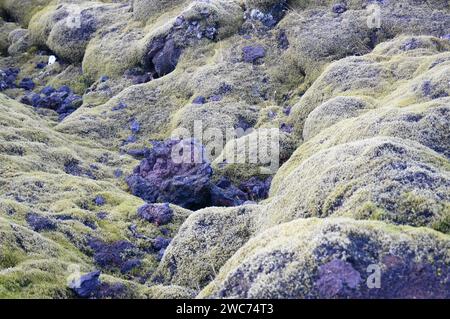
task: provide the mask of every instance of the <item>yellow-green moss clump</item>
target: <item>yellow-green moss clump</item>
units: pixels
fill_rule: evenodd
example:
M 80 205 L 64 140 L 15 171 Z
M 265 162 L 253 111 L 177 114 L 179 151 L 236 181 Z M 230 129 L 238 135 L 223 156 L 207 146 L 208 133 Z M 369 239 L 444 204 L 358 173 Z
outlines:
M 258 205 L 247 205 L 242 207 L 230 208 L 207 208 L 196 212 L 189 217 L 183 225 L 167 250 L 155 274 L 156 278 L 161 278 L 164 283 L 179 285 L 198 290 L 212 280 L 222 266 L 254 233 L 253 215 L 258 213 Z
M 367 202 L 371 202 L 377 207 L 385 211 L 383 219 L 395 223 L 418 226 L 432 226 L 436 221 L 447 219 L 450 212 L 449 172 L 450 166 L 448 160 L 422 145 L 408 140 L 386 137 L 376 137 L 340 145 L 319 151 L 296 166 L 292 172 L 284 177 L 263 215 L 263 224 L 271 225 L 289 221 L 296 218 L 338 216 L 342 215 L 356 217 Z M 414 199 L 418 199 L 417 205 Z
M 359 221 L 343 218 L 330 219 L 301 219 L 272 228 L 253 238 L 236 253 L 221 269 L 216 279 L 212 282 L 198 295 L 202 298 L 385 298 L 448 298 L 449 293 L 445 281 L 445 275 L 439 270 L 448 268 L 450 237 L 431 230 L 420 228 L 388 226 L 381 222 Z M 419 269 L 424 270 L 419 277 L 416 272 Z

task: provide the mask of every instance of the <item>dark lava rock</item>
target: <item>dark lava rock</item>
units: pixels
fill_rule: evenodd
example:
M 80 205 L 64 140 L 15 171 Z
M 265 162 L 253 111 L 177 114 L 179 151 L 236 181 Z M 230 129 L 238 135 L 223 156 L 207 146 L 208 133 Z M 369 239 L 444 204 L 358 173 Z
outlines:
M 140 207 L 137 212 L 138 216 L 152 223 L 159 225 L 163 225 L 168 223 L 172 221 L 173 216 L 173 212 L 168 203 L 162 204 L 146 204 Z
M 334 4 L 332 8 L 332 12 L 339 14 L 341 14 L 345 12 L 346 10 L 347 12 L 347 6 L 343 3 L 336 3 L 338 4 Z
M 119 299 L 130 298 L 130 296 L 131 292 L 129 288 L 122 283 L 118 282 L 114 283 L 108 283 L 102 282 L 99 286 L 95 293 L 95 298 L 102 299 Z
M 101 273 L 100 271 L 96 271 L 83 275 L 79 278 L 75 279 L 74 281 L 69 284 L 69 288 L 71 288 L 79 297 L 86 298 L 92 296 L 99 286 L 100 284 L 99 277 Z
M 250 14 L 250 18 L 254 20 L 260 21 L 264 26 L 268 28 L 272 28 L 283 18 L 286 13 L 288 8 L 287 1 L 280 1 L 275 4 L 266 12 L 262 12 L 256 9 L 251 10 Z
M 279 48 L 284 50 L 288 49 L 290 44 L 286 34 L 285 30 L 280 30 L 280 31 L 277 36 L 278 49 Z
M 163 76 L 173 71 L 178 63 L 178 60 L 181 54 L 181 49 L 177 48 L 173 40 L 169 39 L 165 44 L 163 48 L 153 57 L 152 61 L 154 65 L 155 69 L 159 76 Z
M 193 140 L 169 140 L 162 142 L 154 142 L 153 147 L 149 150 L 140 164 L 134 170 L 132 175 L 128 176 L 126 180 L 133 194 L 151 203 L 162 202 L 166 202 L 173 203 L 188 209 L 198 209 L 208 206 L 210 199 L 209 188 L 212 169 L 208 160 L 206 159 L 204 147 Z
M 402 44 L 401 48 L 403 51 L 407 51 L 414 50 L 420 47 L 421 45 L 420 41 L 414 38 L 410 38 L 412 39 L 408 39 L 406 42 Z
M 96 215 L 98 218 L 103 220 L 104 219 L 108 216 L 108 213 L 106 212 L 98 212 Z
M 132 83 L 135 84 L 147 83 L 153 79 L 152 73 L 151 72 L 147 72 L 141 68 L 136 67 L 125 71 L 124 76 L 129 79 L 131 79 Z
M 127 262 L 132 259 L 137 259 L 140 255 L 140 254 L 136 247 L 131 242 L 123 240 L 118 241 L 111 243 L 106 243 L 98 239 L 93 238 L 89 240 L 88 244 L 94 252 L 93 257 L 95 261 L 100 267 L 108 269 L 117 268 L 121 270 L 122 272 L 126 272 L 130 270 L 130 264 Z
M 289 134 L 293 132 L 293 126 L 285 123 L 282 123 L 280 126 L 280 130 L 284 132 Z
M 21 102 L 25 104 L 30 105 L 37 108 L 42 108 L 51 109 L 57 112 L 60 116 L 60 120 L 61 120 L 73 112 L 82 105 L 82 97 L 78 95 L 74 94 L 68 86 L 62 86 L 57 90 L 50 86 L 45 86 L 40 92 L 40 94 L 38 94 L 31 92 L 27 94 L 21 98 Z
M 228 207 L 241 205 L 248 200 L 248 195 L 234 185 L 226 178 L 222 177 L 216 185 L 211 188 L 211 200 L 212 206 L 224 207 Z
M 270 177 L 264 180 L 262 180 L 257 177 L 253 177 L 248 180 L 244 182 L 239 185 L 239 188 L 247 194 L 249 199 L 255 201 L 264 199 L 268 197 L 268 195 L 270 188 L 272 178 Z
M 14 88 L 16 87 L 15 82 L 18 74 L 20 70 L 17 68 L 8 68 L 4 70 L 0 70 L 0 91 L 2 91 L 8 89 Z
M 95 197 L 93 201 L 94 201 L 95 205 L 100 206 L 102 206 L 106 204 L 106 201 L 103 196 L 99 195 Z
M 265 57 L 266 52 L 265 48 L 259 45 L 255 45 L 257 46 L 247 46 L 242 49 L 244 62 L 249 63 L 254 63 L 261 59 Z
M 140 126 L 139 121 L 138 123 L 135 119 L 130 125 L 130 130 L 135 134 L 139 132 L 140 130 Z
M 46 95 L 44 96 L 49 96 L 56 91 L 53 87 L 49 86 L 45 86 L 40 92 L 40 93 Z
M 118 178 L 119 178 L 123 175 L 123 171 L 120 169 L 116 169 L 115 171 L 114 169 L 114 173 L 113 171 L 115 177 Z
M 222 100 L 224 98 L 220 95 L 212 95 L 210 98 L 209 97 L 210 101 L 214 102 L 218 102 Z
M 171 240 L 172 239 L 161 237 L 162 236 L 157 236 L 153 241 L 153 248 L 158 251 L 159 251 L 162 249 L 164 249 L 170 244 Z
M 21 88 L 27 90 L 33 90 L 35 86 L 35 84 L 31 78 L 24 78 L 20 81 L 19 86 Z
M 181 54 L 181 48 L 177 47 L 172 39 L 168 38 L 156 38 L 150 45 L 144 58 L 144 64 L 145 68 L 149 70 L 154 71 L 156 76 L 160 77 L 168 74 L 174 70 L 178 62 L 178 60 Z
M 104 82 L 108 81 L 109 79 L 109 77 L 105 75 L 104 75 L 99 78 L 99 82 L 103 83 Z
M 82 105 L 82 97 L 78 95 L 71 93 L 61 102 L 59 109 L 58 107 L 57 112 L 60 114 L 67 113 L 71 113 L 77 109 L 78 107 Z
M 127 105 L 121 101 L 120 102 L 110 110 L 115 111 L 117 111 L 122 110 L 127 108 Z
M 73 159 L 66 161 L 64 164 L 64 171 L 68 174 L 75 176 L 80 176 L 83 174 L 83 170 L 81 166 L 80 168 L 80 163 L 78 160 Z
M 39 69 L 44 69 L 47 65 L 48 64 L 44 62 L 40 62 L 36 64 L 36 68 Z
M 26 217 L 26 220 L 29 225 L 33 230 L 38 232 L 48 230 L 55 230 L 56 226 L 55 222 L 48 218 L 43 216 L 41 216 L 35 213 L 28 213 Z
M 350 263 L 343 261 L 339 259 L 335 259 L 319 267 L 319 278 L 316 282 L 315 285 L 322 298 L 331 298 L 351 294 L 351 291 L 357 289 L 362 279 L 360 273 L 356 270 L 353 267 Z
M 194 99 L 192 103 L 195 104 L 199 104 L 199 105 L 207 103 L 206 102 L 206 98 L 202 96 L 199 96 L 195 98 Z
M 22 97 L 20 100 L 21 103 L 33 106 L 35 106 L 39 105 L 40 102 L 41 104 L 41 97 L 40 95 L 33 92 L 30 92 L 30 93 Z
M 141 266 L 142 262 L 140 259 L 135 258 L 126 261 L 123 263 L 120 269 L 121 273 L 124 274 L 129 272 L 132 270 Z

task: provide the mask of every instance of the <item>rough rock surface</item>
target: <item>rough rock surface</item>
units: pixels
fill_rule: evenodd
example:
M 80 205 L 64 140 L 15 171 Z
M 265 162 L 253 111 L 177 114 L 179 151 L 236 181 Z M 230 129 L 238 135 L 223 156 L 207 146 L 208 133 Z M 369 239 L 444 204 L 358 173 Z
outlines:
M 348 1 L 252 0 L 113 0 L 2 0 L 0 10 L 0 298 L 450 298 L 450 14 L 448 0 Z M 202 160 L 177 162 L 172 151 L 180 141 L 183 146 L 196 146 Z M 271 149 L 274 130 L 278 149 Z M 373 276 L 379 269 L 381 287 Z M 234 161 L 239 154 L 248 161 Z

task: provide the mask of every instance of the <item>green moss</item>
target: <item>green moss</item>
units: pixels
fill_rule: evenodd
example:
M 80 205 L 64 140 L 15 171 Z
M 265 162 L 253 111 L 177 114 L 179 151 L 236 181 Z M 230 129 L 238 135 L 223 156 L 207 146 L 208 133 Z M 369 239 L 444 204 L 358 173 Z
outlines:
M 0 269 L 11 268 L 16 266 L 17 265 L 26 258 L 26 255 L 21 250 L 15 249 L 12 248 L 7 245 L 2 245 L 0 252 Z
M 431 227 L 434 229 L 443 233 L 450 234 L 450 215 L 445 215 L 447 216 L 444 216 L 439 220 L 433 223 Z M 447 209 L 450 211 L 450 204 Z

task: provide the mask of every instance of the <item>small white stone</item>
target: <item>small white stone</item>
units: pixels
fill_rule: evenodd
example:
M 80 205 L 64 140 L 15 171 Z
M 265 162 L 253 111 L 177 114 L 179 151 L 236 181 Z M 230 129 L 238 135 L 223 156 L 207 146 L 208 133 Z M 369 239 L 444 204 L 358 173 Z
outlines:
M 56 57 L 54 55 L 50 55 L 52 56 L 49 56 L 48 63 L 48 65 L 51 65 L 55 63 L 56 61 Z

